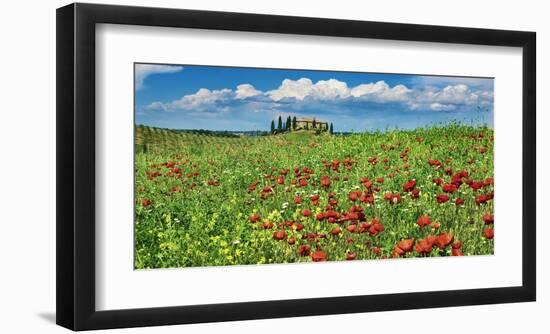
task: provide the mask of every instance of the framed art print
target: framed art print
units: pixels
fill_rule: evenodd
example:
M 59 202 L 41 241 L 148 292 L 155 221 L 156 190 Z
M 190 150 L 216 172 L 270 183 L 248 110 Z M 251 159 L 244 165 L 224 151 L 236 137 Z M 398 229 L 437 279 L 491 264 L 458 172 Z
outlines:
M 73 4 L 57 10 L 57 323 L 73 330 L 159 325 L 529 301 L 535 298 L 535 32 L 526 32 L 153 8 Z

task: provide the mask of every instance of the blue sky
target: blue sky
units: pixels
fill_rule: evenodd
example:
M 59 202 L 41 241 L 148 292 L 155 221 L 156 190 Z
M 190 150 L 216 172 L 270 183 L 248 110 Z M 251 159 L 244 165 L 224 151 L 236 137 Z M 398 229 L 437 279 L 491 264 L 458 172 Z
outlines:
M 333 123 L 335 131 L 369 131 L 396 128 L 408 129 L 452 121 L 493 126 L 493 99 L 494 79 L 488 78 L 453 77 L 438 76 L 299 70 L 183 65 L 135 64 L 135 118 L 137 124 L 177 129 L 242 130 L 269 130 L 271 120 L 283 116 L 310 116 Z

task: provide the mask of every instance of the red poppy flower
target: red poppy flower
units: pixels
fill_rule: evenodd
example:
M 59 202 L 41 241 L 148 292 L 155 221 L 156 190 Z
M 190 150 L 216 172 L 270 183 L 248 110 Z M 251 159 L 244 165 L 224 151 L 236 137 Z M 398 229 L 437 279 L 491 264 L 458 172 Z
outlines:
M 307 186 L 307 180 L 304 178 L 300 178 L 298 182 L 299 183 L 298 185 L 299 187 L 303 187 Z
M 326 188 L 330 187 L 331 183 L 330 178 L 329 176 L 322 176 L 320 179 L 320 183 L 321 187 Z
M 413 190 L 416 185 L 416 180 L 412 179 L 402 185 L 403 191 L 404 192 L 408 192 L 412 190 Z
M 351 201 L 356 201 L 359 197 L 361 195 L 361 191 L 353 191 L 348 194 L 348 199 Z
M 489 228 L 487 226 L 484 230 L 484 235 L 486 239 L 493 239 L 494 237 L 494 230 L 493 228 Z
M 436 199 L 439 204 L 445 203 L 446 202 L 450 200 L 448 199 L 450 199 L 448 195 L 444 194 L 440 194 L 436 196 Z
M 249 221 L 253 223 L 259 222 L 261 218 L 260 215 L 256 214 L 252 214 L 249 218 Z
M 405 255 L 405 253 L 402 249 L 397 246 L 394 246 L 394 247 L 391 254 L 393 258 L 394 257 L 399 257 Z
M 303 209 L 302 211 L 302 215 L 308 217 L 311 215 L 311 211 L 307 209 Z
M 458 205 L 464 205 L 465 202 L 463 198 L 458 198 L 455 200 L 455 204 Z
M 280 230 L 273 233 L 273 239 L 278 240 L 284 240 L 286 237 L 286 232 L 284 230 Z
M 420 190 L 417 188 L 416 188 L 411 191 L 411 198 L 416 199 L 418 199 L 420 196 Z
M 316 202 L 314 201 L 319 201 L 320 197 L 318 194 L 315 194 L 310 196 L 310 200 Z
M 404 251 L 402 252 L 409 252 L 413 250 L 414 243 L 414 239 L 404 239 L 400 241 L 395 246 Z
M 319 221 L 321 221 L 325 219 L 326 218 L 324 213 L 320 212 L 322 213 L 319 213 L 316 215 L 316 219 Z
M 439 160 L 429 159 L 428 162 L 430 166 L 441 166 L 442 164 Z
M 283 185 L 284 183 L 284 177 L 280 176 L 278 176 L 276 181 L 278 184 Z
M 436 246 L 441 249 L 444 249 L 452 243 L 454 239 L 453 235 L 449 233 L 444 232 L 437 236 L 437 237 L 433 243 Z
M 334 227 L 331 231 L 330 233 L 333 235 L 337 235 L 341 233 L 341 228 L 339 227 Z
M 485 185 L 488 186 L 490 185 L 494 185 L 494 181 L 493 178 L 487 178 L 484 182 Z
M 320 250 L 314 251 L 316 252 L 311 253 L 311 257 L 314 263 L 315 262 L 319 262 L 326 261 L 327 259 L 327 254 L 324 252 Z
M 491 213 L 486 213 L 482 218 L 486 225 L 487 224 L 493 224 L 494 222 L 494 215 L 490 214 Z
M 439 178 L 434 178 L 433 181 L 436 185 L 440 185 L 444 182 L 443 179 Z
M 144 198 L 142 199 L 141 200 L 141 204 L 143 207 L 147 207 L 152 204 L 152 201 L 150 199 Z
M 346 260 L 355 260 L 357 255 L 355 252 L 347 252 L 346 255 Z
M 493 195 L 491 194 L 483 194 L 476 196 L 475 201 L 477 205 L 483 204 L 493 199 Z
M 447 193 L 453 193 L 457 191 L 458 189 L 458 187 L 454 184 L 445 184 L 444 186 L 443 184 L 442 190 Z
M 476 191 L 480 189 L 484 186 L 484 183 L 480 181 L 474 181 L 469 184 L 469 186 L 475 191 Z
M 289 245 L 294 245 L 295 243 L 295 239 L 296 238 L 292 237 L 290 238 L 289 238 L 287 242 L 288 242 Z
M 452 249 L 460 249 L 462 246 L 462 242 L 460 241 L 456 241 L 451 245 Z
M 415 249 L 417 253 L 425 255 L 431 253 L 432 249 L 432 244 L 426 239 L 422 239 L 418 240 L 415 246 Z
M 294 201 L 295 204 L 301 204 L 302 202 L 302 200 L 300 196 L 295 196 Z
M 292 228 L 297 231 L 301 231 L 304 227 L 305 226 L 299 223 L 294 222 L 292 225 Z
M 429 216 L 423 215 L 424 216 L 420 216 L 417 221 L 417 224 L 421 227 L 427 226 L 431 224 L 431 221 Z
M 270 229 L 274 227 L 274 223 L 267 221 L 263 223 L 262 226 L 265 229 Z
M 349 232 L 354 233 L 356 231 L 357 227 L 355 224 L 351 224 L 353 225 L 348 225 L 346 228 Z
M 378 177 L 377 179 L 376 177 L 376 182 L 382 184 L 384 183 L 384 178 L 382 177 Z
M 455 248 L 451 249 L 451 255 L 454 256 L 464 256 L 464 253 L 459 249 L 453 249 Z
M 310 253 L 310 249 L 312 248 L 308 245 L 299 245 L 298 248 L 297 252 L 299 256 L 308 256 Z

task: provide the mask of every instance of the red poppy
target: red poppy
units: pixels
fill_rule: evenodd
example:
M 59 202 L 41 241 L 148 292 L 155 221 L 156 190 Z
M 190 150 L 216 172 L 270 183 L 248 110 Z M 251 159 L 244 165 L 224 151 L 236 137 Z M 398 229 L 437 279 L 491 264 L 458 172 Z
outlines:
M 358 199 L 362 192 L 358 190 L 359 191 L 353 191 L 348 194 L 348 199 L 351 201 L 356 201 Z
M 474 181 L 469 184 L 469 186 L 475 191 L 476 191 L 480 189 L 484 186 L 484 183 L 480 181 Z
M 425 255 L 431 253 L 432 249 L 432 244 L 426 239 L 422 239 L 418 240 L 415 246 L 415 249 L 417 253 Z
M 494 215 L 490 214 L 491 213 L 486 213 L 482 218 L 486 225 L 487 224 L 493 224 L 494 222 Z
M 405 255 L 405 251 L 404 251 L 400 248 L 398 246 L 394 246 L 394 247 L 391 254 L 393 258 L 394 257 L 399 257 Z
M 249 221 L 253 223 L 259 222 L 261 218 L 260 215 L 256 214 L 252 214 L 249 218 Z
M 355 260 L 357 255 L 355 252 L 347 252 L 346 255 L 346 260 Z
M 152 201 L 150 199 L 144 198 L 142 199 L 141 200 L 141 204 L 143 207 L 147 207 L 152 204 Z
M 414 243 L 414 239 L 404 239 L 400 241 L 395 246 L 404 251 L 402 252 L 409 252 L 413 250 Z
M 310 253 L 310 249 L 312 248 L 308 245 L 299 245 L 298 248 L 297 252 L 299 256 L 308 256 Z
M 276 181 L 278 184 L 283 185 L 284 183 L 284 177 L 280 176 L 278 176 Z
M 443 184 L 442 190 L 447 193 L 453 193 L 457 191 L 458 189 L 458 187 L 454 184 L 445 184 L 444 186 Z
M 416 185 L 416 180 L 412 179 L 402 185 L 403 191 L 404 192 L 408 192 L 412 190 L 413 190 Z
M 320 221 L 324 220 L 326 218 L 324 213 L 320 212 L 322 213 L 318 213 L 316 216 L 316 219 Z
M 376 182 L 382 184 L 384 183 L 384 178 L 380 177 L 378 177 L 377 179 L 376 177 Z
M 319 262 L 326 261 L 327 259 L 327 254 L 324 252 L 320 250 L 314 251 L 316 252 L 311 253 L 311 257 L 314 263 L 315 262 Z
M 298 182 L 299 183 L 298 185 L 299 187 L 303 187 L 307 186 L 307 180 L 304 178 L 300 178 Z
M 493 239 L 494 237 L 494 230 L 493 228 L 489 228 L 487 226 L 484 230 L 484 235 L 486 239 Z
M 349 232 L 354 233 L 356 231 L 357 227 L 355 224 L 351 224 L 353 225 L 348 225 L 346 228 Z
M 300 196 L 295 196 L 294 201 L 295 204 L 301 204 L 302 202 L 302 200 Z
M 294 222 L 292 225 L 292 228 L 297 231 L 301 231 L 304 227 L 305 226 L 299 223 Z
M 339 227 L 334 227 L 331 231 L 330 233 L 333 235 L 337 235 L 341 233 L 341 228 Z
M 421 227 L 427 226 L 431 224 L 431 221 L 429 216 L 423 215 L 424 216 L 420 216 L 417 221 L 417 224 Z
M 286 237 L 286 232 L 284 230 L 280 230 L 273 233 L 273 239 L 278 240 L 284 240 Z
M 322 176 L 320 180 L 320 183 L 321 187 L 326 188 L 330 187 L 331 183 L 330 178 L 329 176 Z
M 296 238 L 292 237 L 288 239 L 288 244 L 290 245 L 294 245 L 295 243 L 295 239 Z
M 429 159 L 428 162 L 430 166 L 441 166 L 442 164 L 439 160 Z
M 445 203 L 445 202 L 449 201 L 450 197 L 448 195 L 444 194 L 440 194 L 436 196 L 436 199 L 439 204 Z
M 265 229 L 272 229 L 274 227 L 274 223 L 267 221 L 263 223 L 262 226 Z
M 453 249 L 455 248 L 451 249 L 451 255 L 454 256 L 464 256 L 464 253 L 459 249 Z
M 489 194 L 483 194 L 476 196 L 475 201 L 477 205 L 483 204 L 493 199 L 493 194 L 491 193 Z
M 490 185 L 494 185 L 494 181 L 493 178 L 487 178 L 484 182 L 485 185 L 488 186 Z
M 311 215 L 311 211 L 307 209 L 303 209 L 302 211 L 302 215 L 308 217 Z
M 318 194 L 315 194 L 310 196 L 310 200 L 314 202 L 317 201 L 319 201 L 320 197 Z
M 455 200 L 455 204 L 458 205 L 464 205 L 465 202 L 463 198 L 458 198 Z
M 416 188 L 411 191 L 411 198 L 416 199 L 418 199 L 420 196 L 420 190 L 417 188 Z
M 371 250 L 374 254 L 379 255 L 381 254 L 381 249 L 378 247 L 372 247 Z
M 449 233 L 444 232 L 437 236 L 437 237 L 433 243 L 436 246 L 441 249 L 444 249 L 452 243 L 454 239 L 454 237 L 453 235 Z
M 433 181 L 436 185 L 440 185 L 444 182 L 443 179 L 439 178 L 434 178 Z
M 451 245 L 452 249 L 460 249 L 462 246 L 462 242 L 460 241 L 456 241 Z

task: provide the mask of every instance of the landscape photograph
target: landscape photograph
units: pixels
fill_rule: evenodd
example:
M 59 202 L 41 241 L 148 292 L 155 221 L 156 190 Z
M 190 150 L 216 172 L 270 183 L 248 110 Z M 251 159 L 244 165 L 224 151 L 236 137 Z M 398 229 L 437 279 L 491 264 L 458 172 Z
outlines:
M 134 63 L 134 248 L 134 269 L 145 269 L 373 260 L 396 261 L 400 259 L 492 255 L 494 251 L 494 130 L 494 78 L 435 75 L 239 67 L 175 64 Z

